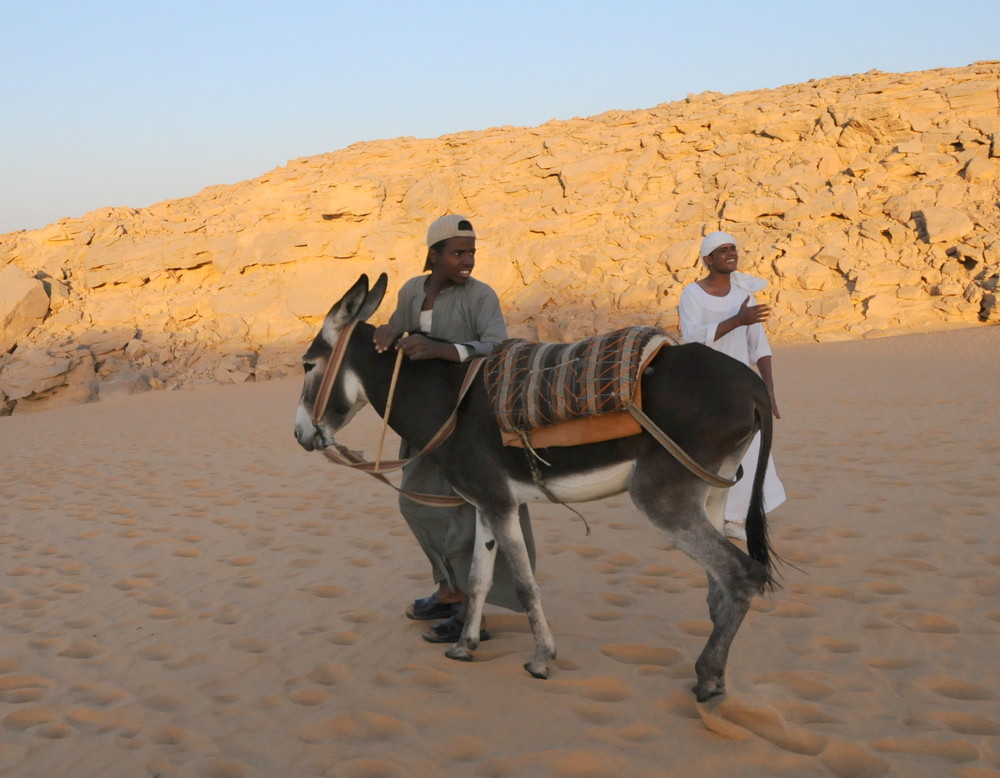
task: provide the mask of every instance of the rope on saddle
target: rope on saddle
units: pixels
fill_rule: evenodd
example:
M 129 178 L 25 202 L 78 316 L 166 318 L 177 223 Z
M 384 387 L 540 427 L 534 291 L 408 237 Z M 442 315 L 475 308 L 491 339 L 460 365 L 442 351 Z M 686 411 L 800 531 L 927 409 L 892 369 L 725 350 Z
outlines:
M 484 371 L 484 380 L 490 403 L 501 429 L 510 433 L 520 433 L 571 419 L 595 416 L 624 410 L 636 394 L 640 368 L 652 352 L 671 339 L 664 331 L 654 327 L 637 326 L 625 328 L 570 344 L 548 343 L 533 343 L 520 339 L 508 340 L 499 345 L 488 358 Z
M 693 474 L 715 487 L 730 488 L 740 479 L 741 472 L 731 481 L 706 469 L 693 459 L 643 412 L 636 399 L 641 369 L 658 349 L 674 340 L 659 328 L 638 326 L 621 329 L 572 344 L 534 343 L 522 340 L 505 341 L 488 357 L 484 371 L 484 381 L 491 406 L 501 429 L 518 434 L 527 452 L 534 483 L 550 501 L 559 502 L 547 487 L 535 460 L 545 461 L 531 448 L 526 431 L 564 421 L 626 410 L 662 446 Z

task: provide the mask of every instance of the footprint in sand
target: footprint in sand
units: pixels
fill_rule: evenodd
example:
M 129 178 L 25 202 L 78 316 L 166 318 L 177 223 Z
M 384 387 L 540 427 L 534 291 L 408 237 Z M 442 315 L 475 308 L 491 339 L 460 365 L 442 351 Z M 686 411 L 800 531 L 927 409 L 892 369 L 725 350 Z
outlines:
M 263 653 L 270 649 L 271 645 L 269 642 L 253 638 L 243 637 L 245 638 L 237 638 L 231 641 L 229 645 L 238 650 L 256 654 Z
M 608 622 L 618 620 L 623 618 L 623 614 L 615 611 L 596 611 L 587 614 L 587 617 L 593 621 L 602 622 Z
M 413 669 L 410 677 L 415 684 L 426 688 L 443 691 L 447 691 L 453 688 L 455 684 L 455 676 L 450 673 L 427 667 L 418 667 L 410 666 L 404 669 Z
M 184 765 L 184 775 L 194 778 L 244 778 L 255 773 L 248 764 L 236 760 L 216 758 L 204 758 Z
M 670 648 L 658 647 L 640 643 L 633 644 L 611 645 L 602 647 L 601 653 L 623 664 L 636 665 L 649 665 L 667 667 L 685 661 L 680 651 Z
M 66 721 L 76 729 L 84 732 L 97 733 L 105 733 L 114 732 L 126 737 L 133 737 L 141 731 L 141 727 L 130 714 L 112 710 L 103 711 L 80 707 L 73 707 L 66 712 Z M 160 710 L 169 710 L 162 708 L 156 708 Z
M 218 609 L 212 618 L 213 622 L 220 624 L 229 625 L 238 624 L 243 618 L 241 609 L 237 606 L 229 604 L 225 604 Z
M 378 713 L 363 711 L 355 711 L 308 724 L 297 731 L 298 738 L 306 743 L 315 744 L 343 741 L 362 742 L 387 742 L 397 740 L 407 731 L 408 725 L 398 719 Z
M 257 558 L 253 556 L 241 556 L 239 557 L 225 558 L 221 560 L 226 564 L 235 567 L 247 567 L 255 565 L 257 562 Z
M 924 679 L 924 684 L 934 692 L 943 697 L 956 700 L 995 700 L 995 694 L 988 688 L 956 678 L 944 676 L 934 676 Z
M 753 708 L 734 695 L 730 694 L 722 700 L 696 704 L 707 727 L 721 735 L 735 739 L 748 739 L 751 734 L 762 738 L 785 750 L 799 754 L 816 755 L 823 751 L 827 744 L 827 739 L 821 735 L 804 729 L 789 728 L 778 711 L 771 708 Z
M 380 618 L 379 612 L 366 609 L 357 609 L 343 614 L 344 620 L 358 624 L 365 624 L 377 622 Z
M 297 704 L 307 707 L 312 707 L 317 706 L 326 701 L 329 697 L 328 693 L 320 689 L 312 688 L 286 689 L 286 694 L 289 700 Z
M 951 731 L 957 733 L 967 735 L 994 737 L 1000 735 L 1000 723 L 974 715 L 952 712 L 942 712 L 938 713 L 931 713 L 923 717 L 905 720 L 903 723 L 923 728 L 926 722 L 939 723 Z
M 898 753 L 930 757 L 961 763 L 967 763 L 974 762 L 980 759 L 979 748 L 974 744 L 966 741 L 954 740 L 943 742 L 932 736 L 918 736 L 910 738 L 899 737 L 895 738 L 883 738 L 869 741 L 868 745 L 876 751 L 891 753 Z
M 685 620 L 677 623 L 677 628 L 681 631 L 694 637 L 707 638 L 711 635 L 713 628 L 711 620 Z
M 889 596 L 902 594 L 907 592 L 908 588 L 898 584 L 884 581 L 875 581 L 862 584 L 858 589 L 875 594 Z
M 89 659 L 102 655 L 106 650 L 106 646 L 94 640 L 80 638 L 72 641 L 68 646 L 58 653 L 59 656 L 77 659 Z
M 775 683 L 801 699 L 812 701 L 825 699 L 833 694 L 833 689 L 825 683 L 806 677 L 801 674 L 793 672 L 775 672 L 761 675 L 754 679 L 755 683 Z
M 332 633 L 327 637 L 327 641 L 332 644 L 342 646 L 351 646 L 356 644 L 361 641 L 361 636 L 356 632 L 352 630 L 344 630 Z
M 933 634 L 954 634 L 960 631 L 959 627 L 949 619 L 933 614 L 921 614 L 907 614 L 896 618 L 899 624 L 912 631 Z
M 325 686 L 332 686 L 349 679 L 352 674 L 348 666 L 343 664 L 330 662 L 320 662 L 313 667 L 307 675 L 306 678 L 313 683 Z
M 914 658 L 902 657 L 868 657 L 863 660 L 868 666 L 874 669 L 885 670 L 895 670 L 908 669 L 920 666 L 922 662 Z
M 16 710 L 0 719 L 0 727 L 7 730 L 16 731 L 24 731 L 38 726 L 57 723 L 60 719 L 60 714 L 56 709 L 48 706 L 30 706 Z
M 102 707 L 121 703 L 129 697 L 129 693 L 122 689 L 112 685 L 90 682 L 73 685 L 70 691 L 79 696 L 87 705 Z
M 822 611 L 816 607 L 802 603 L 784 601 L 776 602 L 768 612 L 769 615 L 781 618 L 791 619 L 810 618 L 818 617 L 822 615 Z
M 824 750 L 819 754 L 818 759 L 836 775 L 842 778 L 879 778 L 890 774 L 890 763 L 884 759 L 872 753 L 859 744 L 839 741 L 830 741 Z
M 18 704 L 38 701 L 44 698 L 54 685 L 53 680 L 37 675 L 26 675 L 22 676 L 8 675 L 0 678 L 0 702 L 13 703 Z
M 585 679 L 550 682 L 552 686 L 546 686 L 546 690 L 562 694 L 571 693 L 592 701 L 601 702 L 612 702 L 616 703 L 635 698 L 639 694 L 635 688 L 615 678 L 599 676 Z
M 846 654 L 859 652 L 862 648 L 859 644 L 834 638 L 817 638 L 816 642 L 819 646 L 832 653 L 839 654 Z

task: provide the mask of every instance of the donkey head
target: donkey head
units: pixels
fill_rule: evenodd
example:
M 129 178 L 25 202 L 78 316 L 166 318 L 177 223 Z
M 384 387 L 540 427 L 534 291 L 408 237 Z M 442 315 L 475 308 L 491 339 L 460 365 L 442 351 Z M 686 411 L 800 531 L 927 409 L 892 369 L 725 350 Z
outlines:
M 331 357 L 347 328 L 355 322 L 363 322 L 378 308 L 386 291 L 387 276 L 382 272 L 370 290 L 367 275 L 363 274 L 340 300 L 332 306 L 325 319 L 322 327 L 302 359 L 305 376 L 295 421 L 295 436 L 300 445 L 308 451 L 326 448 L 334 443 L 334 435 L 368 402 L 356 368 L 351 363 L 351 354 L 345 353 L 337 375 L 329 375 Z M 373 345 L 369 347 L 373 357 L 376 353 Z

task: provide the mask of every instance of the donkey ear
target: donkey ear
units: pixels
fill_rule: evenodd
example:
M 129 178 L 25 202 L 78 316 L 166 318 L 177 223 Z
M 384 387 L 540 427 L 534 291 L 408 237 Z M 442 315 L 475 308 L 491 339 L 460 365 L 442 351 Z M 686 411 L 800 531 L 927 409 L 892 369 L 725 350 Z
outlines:
M 355 317 L 360 321 L 366 321 L 377 309 L 382 301 L 386 291 L 387 285 L 387 274 L 383 272 L 379 276 L 369 292 L 364 302 Z
M 366 274 L 362 274 L 359 278 L 343 297 L 332 306 L 325 319 L 322 330 L 323 335 L 327 342 L 332 343 L 340 329 L 352 320 L 356 318 L 368 295 L 368 278 Z

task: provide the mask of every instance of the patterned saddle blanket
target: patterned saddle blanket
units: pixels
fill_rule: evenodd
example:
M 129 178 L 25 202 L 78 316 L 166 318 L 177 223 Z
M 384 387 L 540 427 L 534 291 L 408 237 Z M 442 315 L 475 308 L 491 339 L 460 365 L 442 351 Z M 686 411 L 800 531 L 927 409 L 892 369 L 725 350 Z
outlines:
M 666 332 L 656 327 L 636 326 L 618 330 L 571 344 L 537 343 L 516 339 L 503 342 L 491 354 L 484 365 L 483 374 L 489 401 L 508 444 L 515 443 L 512 437 L 571 421 L 603 416 L 622 412 L 630 400 L 641 406 L 638 389 L 642 370 L 663 345 L 674 342 Z M 638 433 L 638 426 L 629 424 L 625 430 L 583 435 L 548 445 L 571 445 Z M 532 445 L 545 445 L 533 435 L 528 435 Z

